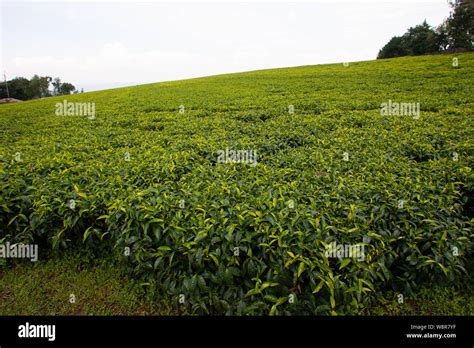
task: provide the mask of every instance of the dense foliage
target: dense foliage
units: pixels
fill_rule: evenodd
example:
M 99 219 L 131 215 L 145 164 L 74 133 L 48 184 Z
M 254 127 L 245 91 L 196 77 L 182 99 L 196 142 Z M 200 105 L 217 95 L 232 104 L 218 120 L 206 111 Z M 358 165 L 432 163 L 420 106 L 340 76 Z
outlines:
M 452 10 L 448 18 L 436 28 L 430 27 L 426 21 L 419 25 L 409 28 L 405 34 L 401 36 L 394 36 L 378 53 L 378 59 L 389 58 L 411 55 L 420 55 L 446 52 L 469 51 L 473 50 L 474 32 L 474 0 L 455 0 L 450 2 Z
M 158 297 L 187 313 L 243 314 L 351 314 L 370 303 L 378 293 L 390 288 L 405 295 L 421 284 L 449 282 L 466 274 L 466 263 L 472 255 L 472 233 L 473 151 L 472 130 L 474 54 L 407 57 L 399 59 L 269 70 L 147 85 L 67 96 L 68 101 L 96 103 L 95 119 L 82 116 L 58 116 L 54 110 L 63 97 L 0 106 L 0 242 L 39 243 L 42 258 L 50 256 L 53 249 L 74 248 L 81 244 L 100 254 L 113 252 L 139 281 Z M 227 148 L 257 151 L 258 165 L 217 162 L 217 152 Z M 381 115 L 381 102 L 420 102 L 420 118 L 397 115 Z M 365 246 L 366 258 L 328 258 L 326 246 L 335 243 Z M 454 56 L 459 60 L 456 68 L 451 64 Z
M 68 95 L 72 93 L 79 93 L 71 83 L 63 82 L 58 78 L 53 79 L 48 76 L 41 76 L 35 75 L 29 80 L 23 77 L 16 77 L 11 80 L 4 82 L 3 80 L 0 84 L 0 98 L 13 98 L 21 100 L 27 100 L 61 95 Z M 51 83 L 53 86 L 53 91 L 49 89 Z
M 410 55 L 421 55 L 435 52 L 439 52 L 444 38 L 428 25 L 426 21 L 419 25 L 409 29 L 402 37 L 397 36 L 393 37 L 380 51 L 377 58 L 389 58 Z

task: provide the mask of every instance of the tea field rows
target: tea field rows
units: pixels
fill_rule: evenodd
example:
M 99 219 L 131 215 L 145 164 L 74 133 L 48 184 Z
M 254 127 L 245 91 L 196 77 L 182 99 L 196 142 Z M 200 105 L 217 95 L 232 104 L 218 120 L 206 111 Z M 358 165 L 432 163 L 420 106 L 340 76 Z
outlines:
M 0 243 L 38 244 L 41 259 L 58 257 L 58 251 L 85 247 L 93 251 L 97 258 L 113 255 L 151 294 L 189 314 L 298 314 L 307 315 L 352 314 L 373 303 L 379 294 L 389 289 L 406 296 L 422 284 L 449 284 L 469 275 L 472 256 L 473 130 L 472 126 L 474 53 L 455 55 L 422 56 L 372 61 L 266 70 L 152 84 L 31 101 L 0 106 Z M 57 115 L 58 104 L 65 100 L 70 103 L 94 103 L 95 117 Z M 420 115 L 381 114 L 382 103 L 418 103 Z M 219 152 L 250 151 L 256 155 L 254 163 L 219 161 Z M 328 250 L 338 245 L 356 247 L 359 255 L 328 255 Z M 452 67 L 453 57 L 458 58 L 459 66 Z

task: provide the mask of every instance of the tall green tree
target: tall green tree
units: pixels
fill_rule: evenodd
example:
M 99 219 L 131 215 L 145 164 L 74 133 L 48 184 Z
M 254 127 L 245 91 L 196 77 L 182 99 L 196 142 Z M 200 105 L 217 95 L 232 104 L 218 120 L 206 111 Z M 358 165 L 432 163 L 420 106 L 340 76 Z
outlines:
M 425 21 L 422 24 L 409 28 L 407 32 L 402 36 L 395 36 L 380 50 L 377 59 L 396 57 L 410 55 L 419 55 L 433 53 L 439 51 L 440 41 L 439 43 L 440 38 L 436 31 Z
M 17 77 L 9 81 L 7 80 L 10 97 L 21 100 L 27 100 L 32 98 L 32 96 L 29 87 L 30 83 L 28 79 L 21 77 Z M 4 84 L 2 84 L 1 95 L 2 99 L 3 98 L 7 97 L 6 89 Z
M 35 74 L 31 79 L 29 82 L 28 93 L 30 97 L 29 99 L 34 98 L 41 98 L 46 97 L 51 95 L 49 89 L 49 85 L 51 81 L 51 77 L 47 76 L 41 77 Z
M 449 2 L 452 8 L 452 12 L 446 22 L 446 27 L 449 39 L 449 48 L 456 50 L 457 49 L 466 49 L 470 50 L 473 48 L 474 34 L 474 0 L 456 0 Z
M 57 95 L 55 96 L 62 94 L 60 93 L 61 87 L 61 79 L 59 77 L 55 77 L 52 83 L 53 87 L 53 95 Z
M 434 30 L 425 21 L 421 24 L 411 28 L 401 37 L 397 36 L 393 37 L 379 52 L 377 59 L 396 57 L 407 55 L 419 55 L 445 51 L 470 50 L 474 50 L 474 0 L 451 0 L 449 3 L 451 7 L 451 12 L 448 18 Z
M 410 55 L 421 55 L 431 53 L 438 51 L 437 39 L 437 35 L 436 33 L 425 20 L 422 24 L 409 28 L 407 32 L 403 35 L 402 40 L 402 45 L 406 48 Z
M 379 52 L 377 58 L 377 59 L 390 58 L 408 55 L 410 53 L 409 52 L 404 45 L 403 40 L 403 38 L 399 36 L 394 36 Z
M 437 35 L 436 38 L 436 44 L 438 48 L 438 50 L 443 51 L 447 50 L 449 46 L 449 36 L 446 22 L 444 22 L 438 26 L 436 30 Z
M 75 86 L 70 83 L 62 83 L 60 86 L 60 94 L 62 95 L 66 95 L 70 94 L 75 91 Z
M 53 95 L 65 95 L 73 93 L 75 91 L 75 87 L 70 83 L 62 83 L 59 77 L 54 79 L 48 76 L 40 76 L 35 74 L 30 80 L 23 77 L 17 77 L 7 82 L 9 90 L 10 97 L 21 100 L 25 100 L 48 97 L 52 95 L 50 89 L 49 89 L 51 82 L 53 86 Z M 5 83 L 0 83 L 0 98 L 7 98 L 7 93 Z

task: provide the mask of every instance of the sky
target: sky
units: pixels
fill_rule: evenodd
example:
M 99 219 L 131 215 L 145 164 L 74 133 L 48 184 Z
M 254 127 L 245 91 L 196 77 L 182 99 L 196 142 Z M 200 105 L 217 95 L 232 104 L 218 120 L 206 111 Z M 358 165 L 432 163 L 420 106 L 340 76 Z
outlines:
M 16 76 L 31 78 L 34 74 L 58 77 L 86 91 L 219 74 L 270 68 L 368 60 L 375 59 L 379 50 L 391 37 L 402 34 L 410 27 L 419 24 L 426 19 L 431 26 L 438 26 L 449 14 L 449 7 L 446 0 L 352 1 L 330 1 L 312 0 L 293 2 L 260 0 L 235 2 L 225 0 L 206 2 L 195 0 L 166 2 L 108 1 L 0 1 L 0 70 L 10 79 Z

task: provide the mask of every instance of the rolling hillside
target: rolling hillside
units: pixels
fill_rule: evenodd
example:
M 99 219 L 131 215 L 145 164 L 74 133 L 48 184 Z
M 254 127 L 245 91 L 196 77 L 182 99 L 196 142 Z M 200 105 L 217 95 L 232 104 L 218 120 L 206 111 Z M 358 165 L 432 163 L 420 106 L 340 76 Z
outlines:
M 474 53 L 399 58 L 384 60 L 266 70 L 152 84 L 4 105 L 0 106 L 0 243 L 38 244 L 40 259 L 56 257 L 55 250 L 89 247 L 98 258 L 112 255 L 156 296 L 188 313 L 249 314 L 351 314 L 372 303 L 378 293 L 391 289 L 407 295 L 423 284 L 444 284 L 468 276 L 472 250 L 473 135 L 472 116 L 474 109 Z M 459 66 L 451 65 L 454 57 L 458 58 Z

